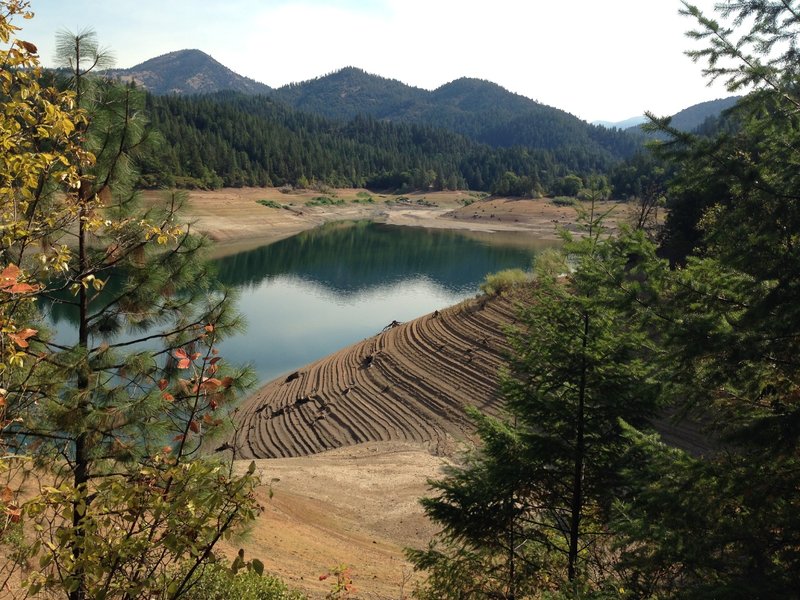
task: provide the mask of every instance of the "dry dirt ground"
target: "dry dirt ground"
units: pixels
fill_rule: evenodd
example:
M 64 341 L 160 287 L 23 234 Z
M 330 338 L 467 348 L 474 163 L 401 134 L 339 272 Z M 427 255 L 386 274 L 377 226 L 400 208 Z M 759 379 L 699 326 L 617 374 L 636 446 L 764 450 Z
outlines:
M 490 412 L 497 409 L 497 373 L 507 348 L 502 328 L 515 322 L 515 302 L 503 297 L 484 301 L 471 301 L 400 325 L 265 385 L 241 405 L 237 417 L 238 432 L 230 439 L 242 469 L 255 457 L 265 485 L 258 491 L 265 510 L 246 539 L 227 549 L 244 548 L 248 556 L 261 558 L 270 570 L 313 597 L 323 597 L 331 584 L 318 578 L 330 568 L 343 563 L 352 567 L 359 598 L 407 598 L 417 577 L 403 557 L 403 547 L 424 548 L 436 528 L 426 520 L 416 499 L 427 493 L 426 480 L 442 476 L 442 468 L 467 447 L 471 426 L 462 409 L 468 403 Z M 217 242 L 215 254 L 222 255 L 269 243 L 332 220 L 371 219 L 395 224 L 468 230 L 473 236 L 502 236 L 529 244 L 531 239 L 554 239 L 557 226 L 574 229 L 575 209 L 557 206 L 546 200 L 478 199 L 467 192 L 412 194 L 405 197 L 371 194 L 374 203 L 353 203 L 365 190 L 335 190 L 335 198 L 346 201 L 343 206 L 306 206 L 313 197 L 334 194 L 307 191 L 285 194 L 273 189 L 241 189 L 190 193 L 186 208 L 187 220 Z M 610 224 L 627 219 L 625 206 L 619 205 L 611 214 Z M 256 200 L 272 200 L 284 208 L 268 208 Z M 275 496 L 269 498 L 269 481 Z

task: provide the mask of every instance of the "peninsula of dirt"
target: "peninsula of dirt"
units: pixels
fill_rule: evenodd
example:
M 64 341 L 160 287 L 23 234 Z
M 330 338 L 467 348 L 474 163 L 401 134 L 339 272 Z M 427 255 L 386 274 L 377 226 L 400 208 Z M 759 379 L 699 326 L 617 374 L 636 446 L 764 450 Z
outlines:
M 437 478 L 470 442 L 473 428 L 463 408 L 470 404 L 490 413 L 499 411 L 498 374 L 507 357 L 506 328 L 515 326 L 519 297 L 484 297 L 387 327 L 385 331 L 266 384 L 237 408 L 235 434 L 221 446 L 222 453 L 233 449 L 238 468 L 246 468 L 254 458 L 265 483 L 257 492 L 265 510 L 246 539 L 227 549 L 233 555 L 239 547 L 264 561 L 266 568 L 315 598 L 323 598 L 331 585 L 318 577 L 337 565 L 350 565 L 359 597 L 376 598 L 408 597 L 416 578 L 403 555 L 403 547 L 424 547 L 435 532 L 416 500 L 427 493 L 427 479 Z M 481 199 L 467 192 L 445 192 L 402 196 L 370 194 L 364 190 L 338 190 L 325 196 L 331 202 L 319 202 L 322 193 L 307 191 L 284 193 L 274 189 L 238 189 L 190 193 L 185 212 L 193 228 L 213 238 L 217 257 L 261 246 L 331 221 L 366 219 L 400 225 L 460 229 L 475 237 L 503 236 L 505 243 L 517 240 L 527 245 L 538 239 L 554 240 L 559 227 L 575 229 L 576 209 L 555 204 L 551 200 Z M 616 205 L 607 224 L 614 225 L 628 218 L 625 205 Z

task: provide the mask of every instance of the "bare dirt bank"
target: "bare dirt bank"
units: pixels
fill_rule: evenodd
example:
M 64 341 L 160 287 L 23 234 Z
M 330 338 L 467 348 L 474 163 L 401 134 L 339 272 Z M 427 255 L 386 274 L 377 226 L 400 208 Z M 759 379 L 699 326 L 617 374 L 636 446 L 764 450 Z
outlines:
M 190 191 L 182 216 L 196 230 L 205 234 L 215 242 L 215 255 L 221 256 L 271 243 L 330 221 L 366 219 L 402 225 L 465 230 L 480 233 L 516 233 L 527 239 L 556 239 L 558 226 L 570 229 L 575 229 L 576 213 L 574 207 L 554 205 L 550 199 L 478 199 L 479 195 L 468 192 L 444 192 L 414 193 L 406 195 L 376 194 L 363 190 L 352 189 L 323 192 L 304 190 L 283 193 L 275 188 L 227 188 L 213 191 Z M 612 226 L 628 218 L 628 206 L 604 201 L 602 209 L 615 208 L 607 222 Z M 308 205 L 320 197 L 328 198 L 341 204 Z M 144 197 L 153 200 L 158 192 L 146 192 Z M 274 206 L 264 206 L 258 201 L 266 201 Z
M 245 468 L 254 457 L 265 485 L 257 491 L 265 510 L 247 539 L 228 549 L 234 553 L 241 545 L 249 556 L 262 559 L 269 570 L 317 599 L 330 589 L 330 580 L 320 581 L 319 576 L 338 563 L 352 566 L 358 598 L 383 599 L 409 597 L 414 577 L 401 549 L 426 546 L 436 528 L 425 518 L 417 499 L 427 493 L 427 479 L 441 477 L 443 467 L 469 443 L 472 427 L 463 410 L 468 403 L 491 413 L 498 409 L 497 373 L 508 351 L 503 329 L 516 321 L 514 301 L 501 297 L 468 302 L 391 328 L 266 385 L 243 403 L 236 416 L 238 431 L 229 442 L 236 448 L 237 468 Z M 532 239 L 555 239 L 557 226 L 574 229 L 575 210 L 544 200 L 477 199 L 464 191 L 409 195 L 405 198 L 372 194 L 373 202 L 364 202 L 364 190 L 337 190 L 335 198 L 345 200 L 340 206 L 306 206 L 319 192 L 282 193 L 273 189 L 244 189 L 190 193 L 186 219 L 216 242 L 218 256 L 270 243 L 333 220 L 368 219 L 400 225 L 460 229 L 476 237 L 499 236 L 528 245 Z M 611 220 L 627 218 L 624 206 L 620 206 Z M 262 206 L 256 200 L 272 201 L 285 209 Z M 274 498 L 268 498 L 271 479 Z

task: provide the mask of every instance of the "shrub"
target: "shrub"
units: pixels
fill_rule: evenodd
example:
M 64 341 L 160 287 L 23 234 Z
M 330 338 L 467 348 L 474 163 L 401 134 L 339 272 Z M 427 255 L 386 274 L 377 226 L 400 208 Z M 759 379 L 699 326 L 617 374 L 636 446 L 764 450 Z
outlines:
M 197 576 L 188 592 L 182 597 L 186 600 L 306 600 L 306 596 L 295 590 L 291 590 L 282 580 L 270 575 L 262 575 L 251 569 L 243 569 L 234 573 L 230 567 L 221 562 L 216 562 L 209 565 Z
M 279 209 L 284 208 L 284 206 L 272 200 L 262 199 L 258 200 L 257 199 L 257 203 L 264 206 L 271 208 Z
M 552 203 L 557 206 L 576 206 L 577 201 L 574 197 L 564 196 L 557 196 L 552 199 Z
M 516 285 L 529 281 L 529 274 L 521 269 L 508 269 L 487 275 L 483 283 L 479 286 L 481 291 L 488 295 L 498 295 L 510 289 Z
M 317 196 L 306 202 L 306 206 L 337 206 L 344 205 L 344 199 L 332 198 L 325 196 Z

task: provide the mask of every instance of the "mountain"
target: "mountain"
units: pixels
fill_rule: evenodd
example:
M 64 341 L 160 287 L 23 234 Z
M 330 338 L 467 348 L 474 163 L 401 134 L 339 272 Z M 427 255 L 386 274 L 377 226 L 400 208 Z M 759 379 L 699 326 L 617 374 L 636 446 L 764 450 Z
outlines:
M 739 96 L 732 96 L 730 97 L 704 102 L 691 106 L 675 114 L 672 118 L 671 125 L 679 130 L 689 132 L 695 130 L 706 122 L 709 118 L 717 118 L 721 113 L 735 105 L 741 97 Z
M 311 112 L 332 119 L 347 120 L 359 115 L 367 115 L 383 121 L 425 124 L 459 133 L 479 142 L 502 148 L 518 146 L 547 150 L 571 151 L 575 148 L 589 148 L 592 153 L 606 153 L 609 158 L 617 159 L 631 155 L 638 147 L 638 141 L 624 133 L 597 128 L 564 111 L 541 104 L 488 81 L 472 78 L 460 78 L 431 91 L 409 86 L 398 81 L 382 78 L 351 66 L 319 78 L 278 88 L 272 95 L 299 110 Z
M 641 115 L 626 119 L 622 121 L 613 122 L 609 121 L 593 121 L 591 125 L 601 126 L 610 129 L 615 128 L 625 130 L 642 124 L 648 121 L 646 116 Z
M 718 119 L 723 112 L 736 104 L 742 96 L 732 96 L 724 98 L 708 101 L 693 105 L 682 110 L 672 116 L 670 124 L 680 131 L 687 132 L 694 132 L 700 127 L 705 125 L 710 121 Z M 640 132 L 642 127 L 638 124 L 628 128 L 626 131 L 633 133 Z M 658 134 L 651 134 L 651 137 L 658 137 Z
M 268 95 L 298 110 L 340 121 L 347 121 L 358 116 L 370 116 L 380 121 L 425 125 L 446 129 L 466 136 L 475 141 L 500 148 L 522 147 L 567 153 L 606 155 L 603 161 L 623 159 L 637 150 L 639 142 L 633 136 L 591 125 L 564 111 L 543 105 L 488 81 L 470 78 L 458 79 L 431 91 L 409 86 L 399 81 L 370 74 L 356 67 L 347 67 L 319 78 L 284 86 L 276 90 L 236 74 L 200 50 L 181 50 L 152 59 L 131 68 L 108 71 L 111 75 L 126 81 L 132 81 L 156 95 L 180 94 L 185 96 L 223 91 Z
M 289 84 L 274 91 L 272 95 L 297 109 L 337 119 L 348 120 L 360 114 L 366 114 L 382 120 L 396 120 L 425 101 L 429 93 L 425 90 L 407 85 L 396 80 L 376 76 L 354 67 L 347 67 L 330 74 L 300 83 Z
M 129 69 L 114 69 L 107 71 L 108 75 L 118 78 L 123 81 L 131 81 L 155 94 L 188 94 L 207 93 L 228 90 L 251 94 L 267 94 L 272 91 L 270 87 L 251 79 L 238 75 L 202 51 L 194 49 L 188 49 L 169 53 L 146 61 Z

